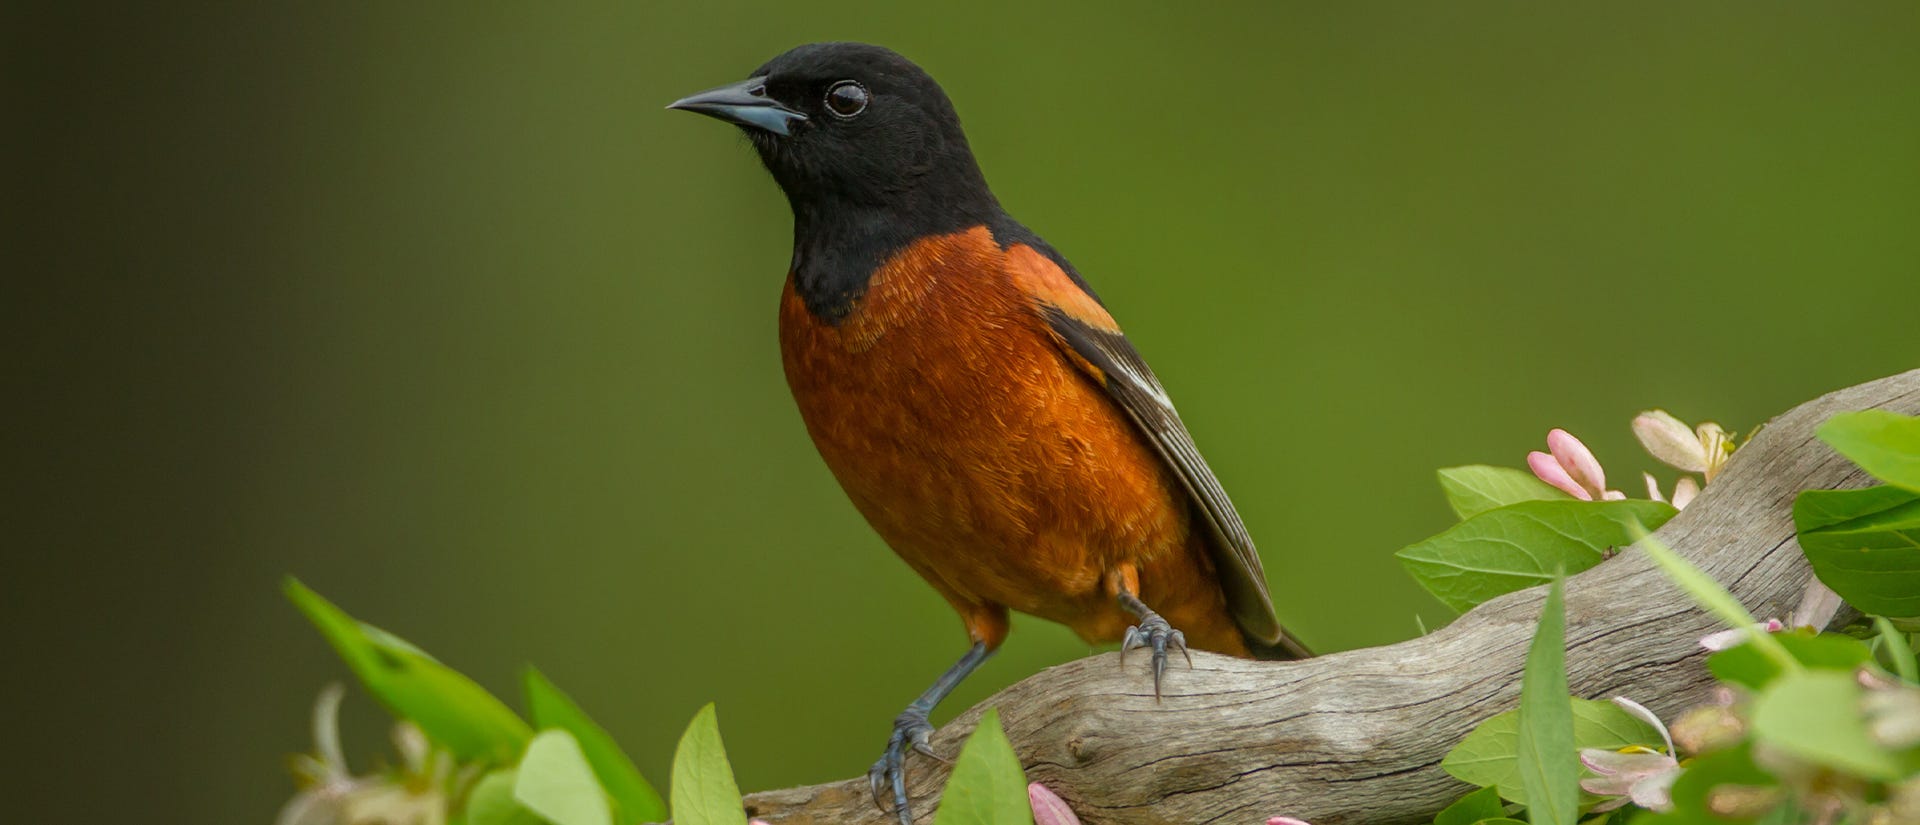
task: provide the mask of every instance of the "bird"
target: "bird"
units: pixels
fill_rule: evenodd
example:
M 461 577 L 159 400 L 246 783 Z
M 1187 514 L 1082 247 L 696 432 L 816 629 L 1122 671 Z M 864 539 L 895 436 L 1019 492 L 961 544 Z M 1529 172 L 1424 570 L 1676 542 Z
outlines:
M 784 374 L 807 432 L 852 503 L 884 541 L 958 612 L 970 644 L 963 655 L 896 718 L 882 756 L 868 772 L 875 803 L 907 825 L 913 820 L 905 787 L 908 751 L 945 761 L 930 745 L 932 709 L 1006 640 L 1011 610 L 1062 623 L 1090 643 L 1121 642 L 1121 653 L 1146 648 L 1157 698 L 1171 650 L 1191 661 L 1189 647 L 1240 657 L 1299 659 L 1313 654 L 1277 620 L 1259 556 L 1237 511 L 1200 453 L 1159 380 L 1088 283 L 1059 251 L 1007 213 L 988 186 L 949 97 L 926 71 L 891 49 L 863 43 L 825 42 L 792 47 L 736 82 L 679 99 L 668 106 L 739 126 L 792 207 L 793 249 L 777 313 Z

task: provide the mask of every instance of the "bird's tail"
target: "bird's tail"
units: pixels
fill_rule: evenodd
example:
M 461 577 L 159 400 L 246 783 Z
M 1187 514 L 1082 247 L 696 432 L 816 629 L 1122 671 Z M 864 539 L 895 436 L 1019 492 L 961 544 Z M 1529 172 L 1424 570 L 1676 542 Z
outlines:
M 1280 639 L 1272 643 L 1251 639 L 1245 640 L 1253 658 L 1260 660 L 1277 661 L 1306 659 L 1314 656 L 1311 650 L 1294 638 L 1283 631 Z

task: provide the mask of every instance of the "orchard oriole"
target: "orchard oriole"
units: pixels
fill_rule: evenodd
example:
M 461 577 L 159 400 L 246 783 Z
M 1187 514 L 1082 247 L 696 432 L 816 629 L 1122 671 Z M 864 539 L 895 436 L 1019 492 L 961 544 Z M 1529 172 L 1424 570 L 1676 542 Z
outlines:
M 755 70 L 747 80 L 694 95 L 670 105 L 740 125 L 792 205 L 795 241 L 778 317 L 785 374 L 809 433 L 852 502 L 887 543 L 959 612 L 972 645 L 965 654 L 897 718 L 883 756 L 869 772 L 877 804 L 889 787 L 898 820 L 910 824 L 903 765 L 908 748 L 931 756 L 929 711 L 1000 645 L 1007 633 L 1010 608 L 1065 624 L 1086 640 L 1149 648 L 1156 697 L 1169 652 L 1192 647 L 1238 656 L 1297 659 L 1311 654 L 1277 622 L 1253 542 L 1154 374 L 1074 267 L 1055 249 L 1005 212 L 987 185 L 947 95 L 922 69 L 890 50 L 858 43 L 821 43 L 796 47 Z

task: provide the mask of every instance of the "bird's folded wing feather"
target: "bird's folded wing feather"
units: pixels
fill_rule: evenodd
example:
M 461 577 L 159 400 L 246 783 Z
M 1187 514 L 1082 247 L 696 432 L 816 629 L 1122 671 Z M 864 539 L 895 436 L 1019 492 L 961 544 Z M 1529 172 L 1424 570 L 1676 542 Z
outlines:
M 1009 269 L 1075 363 L 1091 375 L 1146 436 L 1164 462 L 1173 469 L 1211 533 L 1210 548 L 1228 606 L 1241 630 L 1252 640 L 1274 644 L 1283 634 L 1272 607 L 1260 558 L 1239 515 L 1199 451 L 1154 373 L 1097 300 L 1053 261 L 1029 247 L 1017 244 L 1009 252 Z

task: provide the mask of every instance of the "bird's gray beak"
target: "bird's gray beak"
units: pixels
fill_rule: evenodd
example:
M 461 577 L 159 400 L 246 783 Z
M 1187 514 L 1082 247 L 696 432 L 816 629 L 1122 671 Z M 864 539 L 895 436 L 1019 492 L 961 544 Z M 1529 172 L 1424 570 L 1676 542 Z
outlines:
M 667 108 L 691 111 L 743 126 L 756 128 L 782 136 L 791 135 L 790 123 L 807 120 L 806 115 L 788 108 L 766 95 L 765 85 L 767 77 L 762 76 L 698 93 L 673 102 Z

